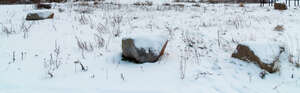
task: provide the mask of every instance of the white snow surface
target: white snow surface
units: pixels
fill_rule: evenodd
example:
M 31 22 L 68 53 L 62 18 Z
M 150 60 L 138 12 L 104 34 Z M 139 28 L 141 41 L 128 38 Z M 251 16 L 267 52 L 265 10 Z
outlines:
M 50 11 L 55 13 L 55 17 L 49 20 L 29 21 L 24 20 L 28 12 L 35 10 L 33 5 L 0 5 L 0 93 L 297 93 L 300 89 L 300 68 L 294 65 L 298 62 L 300 51 L 300 36 L 300 14 L 299 7 L 291 7 L 285 11 L 279 11 L 267 6 L 259 8 L 259 4 L 245 4 L 245 7 L 239 7 L 239 4 L 212 4 L 200 3 L 200 7 L 195 7 L 190 3 L 182 3 L 186 7 L 164 7 L 160 4 L 156 4 L 152 6 L 131 6 L 132 2 L 125 0 L 118 0 L 125 2 L 119 6 L 117 5 L 81 6 L 70 3 L 58 4 L 53 3 L 54 7 Z M 157 63 L 136 64 L 121 60 L 121 44 L 122 38 L 138 32 L 168 33 L 169 42 L 164 55 Z M 239 42 L 246 42 L 251 41 L 258 42 L 261 40 L 278 43 L 284 43 L 287 50 L 280 58 L 280 72 L 266 75 L 265 79 L 261 79 L 259 76 L 262 70 L 254 64 L 231 58 L 231 55 Z M 285 30 L 281 32 L 272 31 L 278 25 L 283 25 Z M 78 48 L 77 39 L 88 47 L 85 49 Z M 83 13 L 78 13 L 78 9 L 87 9 L 93 12 Z M 78 61 L 88 70 L 82 71 Z M 114 35 L 118 29 L 122 33 L 117 37 Z M 293 55 L 293 62 L 289 62 L 289 55 Z M 58 10 L 64 10 L 62 13 Z
M 258 41 L 242 42 L 241 44 L 249 47 L 251 51 L 252 50 L 255 54 L 255 55 L 259 57 L 263 63 L 269 64 L 273 63 L 276 57 L 279 56 L 280 56 L 280 47 L 283 47 L 283 45 L 278 44 L 270 42 L 269 40 L 269 42 L 265 41 L 261 40 L 263 41 Z

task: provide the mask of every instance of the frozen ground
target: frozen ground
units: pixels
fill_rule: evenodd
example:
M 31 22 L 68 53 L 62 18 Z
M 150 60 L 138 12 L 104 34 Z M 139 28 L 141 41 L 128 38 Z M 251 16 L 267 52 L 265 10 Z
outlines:
M 134 6 L 127 2 L 120 5 L 116 4 L 100 4 L 96 6 L 90 5 L 65 3 L 67 4 L 54 4 L 56 8 L 49 10 L 55 13 L 54 19 L 50 19 L 38 21 L 25 21 L 26 14 L 34 10 L 32 5 L 0 5 L 0 93 L 111 93 L 297 93 L 300 89 L 300 69 L 295 66 L 299 58 L 300 13 L 299 8 L 291 8 L 285 11 L 281 11 L 275 10 L 271 7 L 259 7 L 255 4 L 246 4 L 245 7 L 238 7 L 238 4 L 200 4 L 200 8 L 188 3 L 183 7 L 179 5 L 175 6 L 163 6 L 160 4 L 155 4 L 151 6 Z M 169 42 L 164 56 L 157 63 L 139 64 L 135 64 L 127 62 L 121 60 L 121 39 L 129 34 L 140 33 L 144 32 L 157 34 L 162 33 L 169 33 Z M 263 79 L 259 76 L 262 70 L 255 65 L 231 58 L 237 44 L 246 41 L 251 41 L 256 42 L 265 41 L 284 44 L 287 51 L 280 57 L 280 72 L 269 74 Z M 277 25 L 283 25 L 284 31 L 273 31 Z M 81 63 L 85 69 L 81 70 Z

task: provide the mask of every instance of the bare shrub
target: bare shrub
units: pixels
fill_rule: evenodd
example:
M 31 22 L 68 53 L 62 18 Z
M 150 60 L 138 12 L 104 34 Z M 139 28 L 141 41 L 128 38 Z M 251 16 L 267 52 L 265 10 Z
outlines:
M 124 81 L 125 81 L 125 77 L 124 73 L 120 73 L 120 78 Z
M 230 25 L 234 26 L 236 29 L 243 28 L 245 26 L 244 22 L 245 20 L 241 17 L 243 16 L 237 16 L 233 17 L 228 20 L 227 19 L 227 24 Z
M 87 17 L 83 14 L 82 13 L 79 19 L 80 24 L 88 24 L 89 21 Z
M 173 40 L 173 38 L 175 34 L 175 31 L 179 28 L 177 27 L 170 27 L 169 23 L 168 25 L 165 25 L 165 27 L 167 30 L 169 34 L 171 40 L 172 38 Z
M 183 32 L 182 35 L 183 39 L 182 37 L 182 40 L 186 46 L 185 47 L 185 51 L 183 52 L 187 52 L 185 54 L 186 56 L 195 57 L 195 60 L 193 61 L 195 64 L 199 64 L 200 62 L 200 54 L 198 50 L 198 47 L 197 47 L 195 38 L 190 36 L 187 32 Z M 193 53 L 193 55 L 189 55 L 192 53 Z
M 95 38 L 97 46 L 97 48 L 103 48 L 105 44 L 105 40 L 99 35 L 95 34 Z
M 98 23 L 98 25 L 96 25 L 96 31 L 100 34 L 101 34 L 105 33 L 107 29 L 106 26 L 102 25 L 104 24 Z
M 12 23 L 9 25 L 5 25 L 1 23 L 0 23 L 2 26 L 2 32 L 6 34 L 8 36 L 14 33 L 16 33 L 16 31 Z
M 94 48 L 91 42 L 84 41 L 80 39 L 77 37 L 75 37 L 77 42 L 77 45 L 81 50 L 86 51 L 93 51 L 94 49 Z
M 120 25 L 123 19 L 123 15 L 116 15 L 112 17 L 112 21 L 111 22 L 113 29 L 113 33 L 115 37 L 118 37 L 121 33 L 120 29 Z
M 24 39 L 29 37 L 28 36 L 29 31 L 33 24 L 31 23 L 27 25 L 26 24 L 24 20 L 21 25 L 21 30 L 23 33 L 23 37 Z
M 82 14 L 89 14 L 94 12 L 94 9 L 91 7 L 81 7 L 77 9 L 74 9 L 74 11 Z
M 91 42 L 85 41 L 84 41 L 80 39 L 76 36 L 75 39 L 76 39 L 78 48 L 80 49 L 82 54 L 82 58 L 85 59 L 85 51 L 88 51 L 89 52 L 94 50 L 93 44 Z
M 59 56 L 61 55 L 61 51 L 60 47 L 55 40 L 55 48 L 53 52 L 54 53 L 50 53 L 50 58 L 46 59 L 45 57 L 44 60 L 44 67 L 46 68 L 47 72 L 47 73 L 51 79 L 54 75 L 54 73 L 62 64 L 62 60 L 61 62 L 62 58 Z
M 186 75 L 186 69 L 187 63 L 185 62 L 189 59 L 187 57 L 181 56 L 180 67 L 179 66 L 180 75 L 180 79 L 183 79 L 181 80 L 185 79 Z

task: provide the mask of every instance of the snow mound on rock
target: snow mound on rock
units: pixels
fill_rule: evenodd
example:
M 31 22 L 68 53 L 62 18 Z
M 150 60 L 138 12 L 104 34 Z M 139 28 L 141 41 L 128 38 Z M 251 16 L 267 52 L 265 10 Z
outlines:
M 30 14 L 38 14 L 39 17 L 47 19 L 45 18 L 47 18 L 54 13 L 48 10 L 34 10 L 36 11 L 31 11 Z
M 146 50 L 151 50 L 157 55 L 159 55 L 160 51 L 163 47 L 163 46 L 168 39 L 168 35 L 165 33 L 161 33 L 145 32 L 137 32 L 139 33 L 131 34 L 123 38 L 123 40 L 125 39 L 129 39 L 129 38 L 134 40 L 134 43 L 136 47 L 140 49 L 142 48 Z M 147 52 L 149 51 L 145 51 Z
M 249 41 L 251 42 L 247 41 L 249 42 L 242 42 L 241 44 L 249 47 L 255 54 L 256 55 L 260 58 L 262 62 L 266 64 L 270 64 L 273 63 L 274 59 L 280 54 L 280 47 L 283 45 L 276 43 L 272 42 L 256 41 Z

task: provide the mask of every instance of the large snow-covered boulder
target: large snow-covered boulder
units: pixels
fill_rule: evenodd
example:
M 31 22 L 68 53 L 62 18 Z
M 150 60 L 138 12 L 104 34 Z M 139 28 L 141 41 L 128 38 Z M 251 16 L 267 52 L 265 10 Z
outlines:
M 135 33 L 137 34 L 126 37 L 122 39 L 122 55 L 125 60 L 129 60 L 137 63 L 154 62 L 156 62 L 163 54 L 166 48 L 168 42 L 167 37 L 166 35 L 160 34 L 149 33 L 145 34 L 146 33 L 140 34 L 142 33 Z
M 49 11 L 33 11 L 35 12 L 28 13 L 26 17 L 26 20 L 38 20 L 49 19 L 54 17 L 54 13 L 53 13 Z
M 281 45 L 273 43 L 265 42 L 246 42 L 238 44 L 238 45 L 235 51 L 232 55 L 232 57 L 249 62 L 253 62 L 259 66 L 260 68 L 265 70 L 271 73 L 275 72 L 279 70 L 278 64 L 279 60 L 279 57 L 284 50 L 285 49 L 281 47 Z

